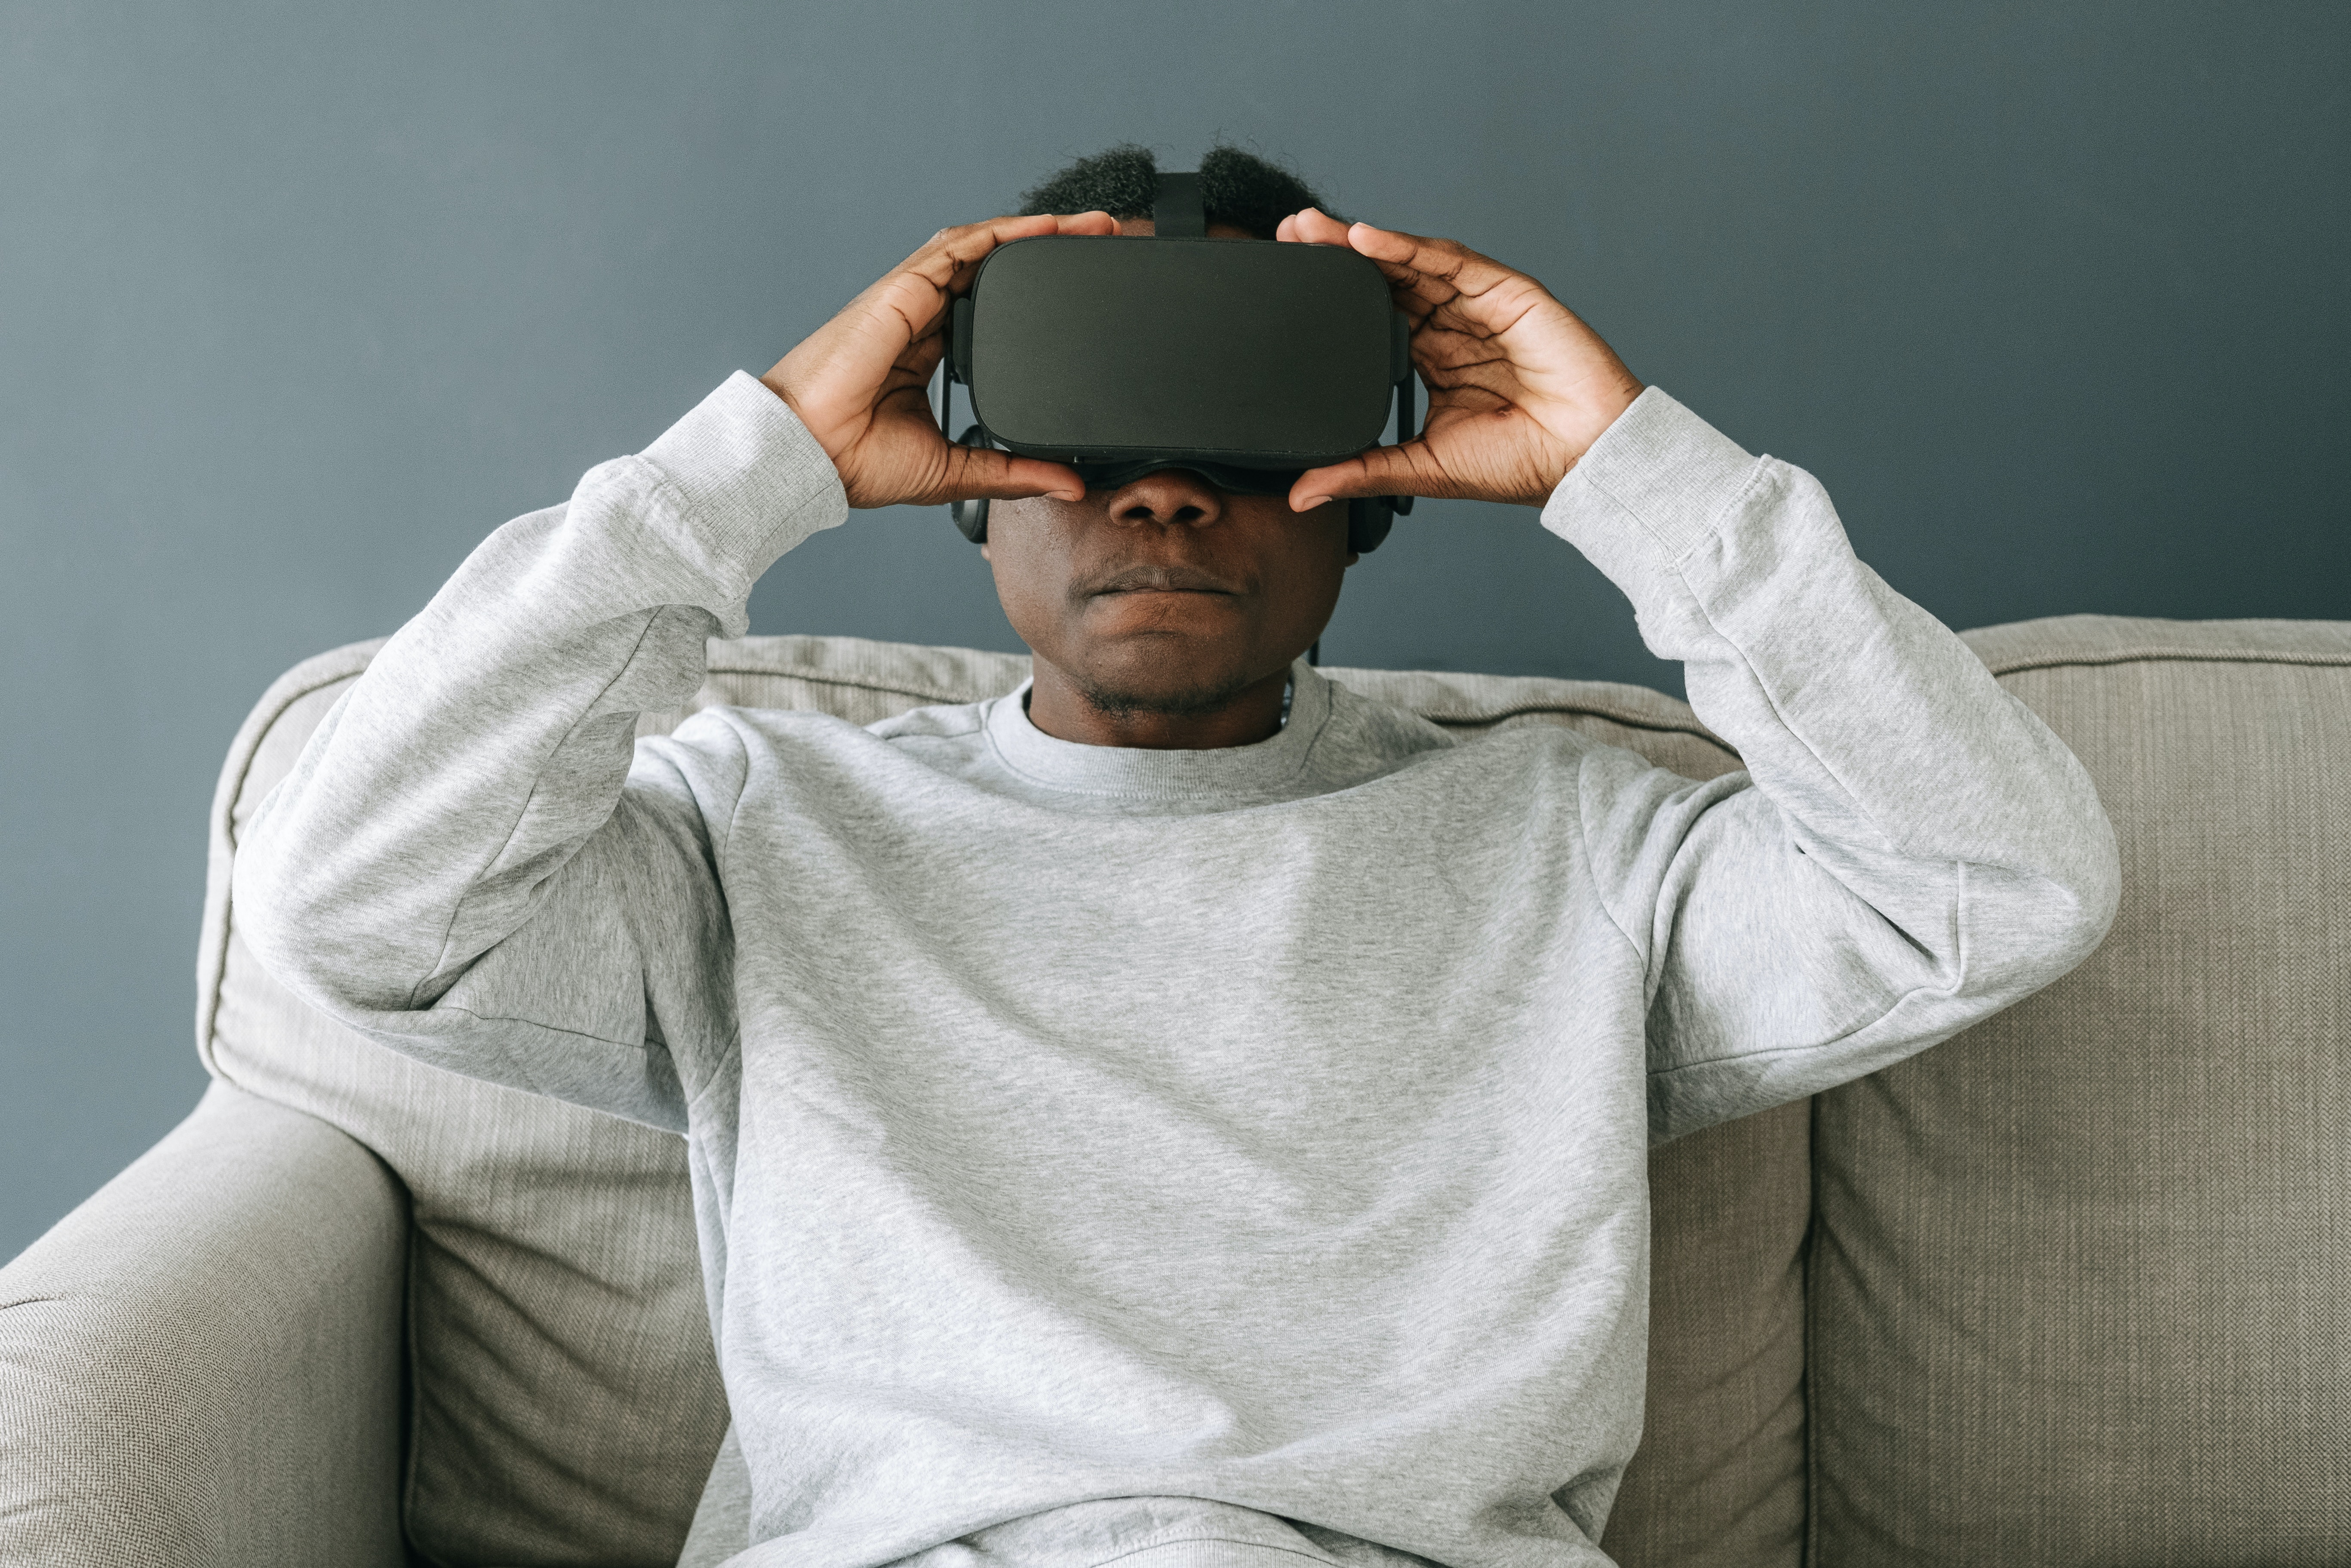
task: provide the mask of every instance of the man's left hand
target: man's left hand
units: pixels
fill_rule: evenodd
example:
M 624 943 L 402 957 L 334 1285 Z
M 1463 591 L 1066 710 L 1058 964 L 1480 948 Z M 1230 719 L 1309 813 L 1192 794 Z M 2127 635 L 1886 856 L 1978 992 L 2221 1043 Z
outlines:
M 1388 278 L 1396 305 L 1411 319 L 1413 364 L 1430 391 L 1427 413 L 1416 438 L 1303 474 L 1290 491 L 1291 508 L 1301 513 L 1333 498 L 1382 495 L 1479 499 L 1541 507 L 1576 461 L 1644 389 L 1604 340 L 1539 283 L 1455 242 L 1339 222 L 1312 208 L 1281 220 L 1278 240 L 1347 246 L 1373 260 Z

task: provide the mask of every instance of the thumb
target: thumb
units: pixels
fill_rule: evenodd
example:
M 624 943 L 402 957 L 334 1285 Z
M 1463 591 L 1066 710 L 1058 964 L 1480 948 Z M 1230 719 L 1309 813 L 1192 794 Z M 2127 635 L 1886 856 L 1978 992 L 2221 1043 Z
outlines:
M 1081 501 L 1087 489 L 1081 477 L 1071 466 L 1020 456 L 993 448 L 951 445 L 941 487 L 929 500 L 939 502 L 972 498 L 1008 499 L 1046 496 L 1058 500 Z
M 1306 471 L 1294 484 L 1290 497 L 1292 511 L 1304 512 L 1331 500 L 1381 495 L 1409 496 L 1435 495 L 1442 492 L 1426 486 L 1441 474 L 1423 441 L 1416 440 L 1405 444 L 1374 447 L 1340 463 Z

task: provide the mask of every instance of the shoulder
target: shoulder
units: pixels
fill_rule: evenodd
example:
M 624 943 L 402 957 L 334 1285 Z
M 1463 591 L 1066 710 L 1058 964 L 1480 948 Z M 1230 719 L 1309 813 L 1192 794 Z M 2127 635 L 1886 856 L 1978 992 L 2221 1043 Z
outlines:
M 700 755 L 721 755 L 762 750 L 782 746 L 855 744 L 871 738 L 883 726 L 862 726 L 820 711 L 715 705 L 694 711 L 667 736 L 645 737 L 639 746 L 664 745 Z
M 1332 721 L 1326 739 L 1343 739 L 1366 751 L 1399 762 L 1427 752 L 1448 750 L 1459 744 L 1456 737 L 1411 709 L 1359 693 L 1338 681 L 1331 680 Z
M 986 703 L 921 707 L 866 726 L 815 711 L 714 706 L 693 714 L 669 737 L 639 741 L 640 767 L 652 758 L 713 781 L 731 779 L 738 789 L 754 769 L 777 775 L 831 776 L 891 770 L 908 762 L 931 765 L 985 747 Z
M 986 727 L 987 701 L 958 705 L 919 707 L 863 727 L 866 734 L 885 742 L 962 739 L 978 735 Z
M 1592 752 L 1614 749 L 1565 725 L 1541 722 L 1447 727 L 1399 703 L 1366 695 L 1332 680 L 1332 721 L 1324 743 L 1388 769 L 1431 763 L 1471 770 L 1578 768 Z
M 753 769 L 798 758 L 813 758 L 872 743 L 863 728 L 823 713 L 717 705 L 695 711 L 668 734 L 639 737 L 631 782 L 674 779 L 705 796 L 738 794 Z

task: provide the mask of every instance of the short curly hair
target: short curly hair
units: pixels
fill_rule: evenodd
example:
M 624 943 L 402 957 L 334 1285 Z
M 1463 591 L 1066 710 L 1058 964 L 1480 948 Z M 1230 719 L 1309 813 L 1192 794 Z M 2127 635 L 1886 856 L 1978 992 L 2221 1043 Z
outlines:
M 1309 205 L 1330 213 L 1322 197 L 1291 172 L 1262 157 L 1220 143 L 1201 158 L 1198 168 L 1207 222 L 1238 228 L 1259 239 L 1271 240 L 1281 219 Z M 1074 162 L 1023 194 L 1019 214 L 1070 214 L 1101 209 L 1117 219 L 1151 217 L 1158 172 L 1152 150 L 1126 142 Z

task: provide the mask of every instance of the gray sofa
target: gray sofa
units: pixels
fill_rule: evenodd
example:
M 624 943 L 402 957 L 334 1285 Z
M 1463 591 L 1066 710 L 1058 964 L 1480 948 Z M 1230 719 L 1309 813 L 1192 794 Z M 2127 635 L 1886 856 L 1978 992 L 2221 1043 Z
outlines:
M 2351 1563 L 2351 623 L 2164 622 L 2077 616 L 1970 632 L 1978 653 L 2083 757 L 2116 822 L 2125 863 L 2124 907 L 2103 950 L 2057 987 L 1917 1059 L 1843 1089 L 1667 1145 L 1652 1158 L 1656 1245 L 1648 1427 L 1604 1542 L 1626 1565 L 2310 1564 Z M 302 1006 L 261 973 L 237 937 L 227 873 L 239 826 L 375 644 L 312 658 L 274 684 L 235 741 L 216 798 L 199 971 L 198 1046 L 214 1085 L 181 1127 L 0 1272 L 0 1564 L 658 1564 L 674 1562 L 726 1417 L 705 1327 L 678 1139 L 439 1072 L 370 1046 Z M 998 655 L 815 637 L 714 643 L 705 701 L 826 709 L 858 721 L 1010 688 L 1026 662 Z M 1738 765 L 1681 704 L 1640 687 L 1332 669 L 1333 677 L 1467 733 L 1499 725 L 1569 724 L 1697 777 Z

